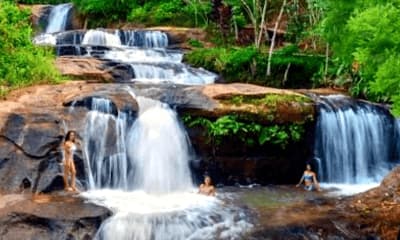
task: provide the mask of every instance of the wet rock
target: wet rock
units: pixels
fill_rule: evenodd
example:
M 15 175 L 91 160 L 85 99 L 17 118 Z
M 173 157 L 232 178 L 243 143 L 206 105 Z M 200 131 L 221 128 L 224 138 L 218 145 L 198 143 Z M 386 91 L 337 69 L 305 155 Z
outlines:
M 107 70 L 103 70 L 103 61 L 94 58 L 76 57 L 58 57 L 56 61 L 56 66 L 60 71 L 64 75 L 78 77 L 81 79 L 91 79 L 105 81 L 112 81 L 113 79 L 112 74 Z
M 69 195 L 59 196 L 50 196 L 42 195 L 36 197 L 24 199 L 16 198 L 11 202 L 9 202 L 6 208 L 0 208 L 0 235 L 2 239 L 93 239 L 96 232 L 102 221 L 109 217 L 110 213 L 107 209 L 90 204 L 87 204 L 78 198 Z
M 32 25 L 38 30 L 36 31 L 41 31 L 45 29 L 48 23 L 48 18 L 51 11 L 52 7 L 51 5 L 28 5 L 20 4 L 19 7 L 23 9 L 29 9 L 31 13 L 31 19 Z

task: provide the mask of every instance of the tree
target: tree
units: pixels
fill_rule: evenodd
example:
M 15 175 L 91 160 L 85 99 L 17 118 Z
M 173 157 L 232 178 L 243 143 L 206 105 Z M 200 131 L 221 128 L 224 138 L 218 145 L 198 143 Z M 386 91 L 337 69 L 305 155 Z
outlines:
M 240 6 L 243 8 L 253 27 L 254 35 L 254 44 L 257 49 L 260 48 L 262 42 L 263 36 L 268 38 L 267 31 L 266 27 L 267 15 L 268 0 L 227 0 L 226 3 L 233 6 Z
M 389 1 L 379 0 L 371 0 L 367 1 L 355 0 L 326 0 L 325 17 L 322 23 L 322 34 L 332 47 L 333 54 L 348 66 L 357 65 L 357 70 L 358 80 L 353 82 L 352 92 L 357 95 L 361 94 L 370 99 L 382 101 L 388 100 L 393 103 L 393 112 L 400 115 L 400 65 L 399 61 L 400 53 L 400 22 L 398 18 L 400 14 L 400 1 L 396 0 Z

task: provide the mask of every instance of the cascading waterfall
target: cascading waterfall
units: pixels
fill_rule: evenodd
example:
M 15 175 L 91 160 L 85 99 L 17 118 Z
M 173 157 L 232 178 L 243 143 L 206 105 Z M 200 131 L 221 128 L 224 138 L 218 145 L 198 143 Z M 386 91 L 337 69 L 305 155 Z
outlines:
M 63 4 L 57 5 L 52 8 L 48 18 L 48 25 L 47 25 L 44 33 L 40 34 L 33 39 L 33 43 L 40 45 L 56 45 L 56 38 L 54 34 L 61 32 L 66 30 L 69 15 L 73 5 L 69 3 L 67 3 Z
M 85 34 L 82 41 L 82 45 L 86 45 L 105 46 L 115 46 L 117 47 L 122 45 L 121 41 L 119 36 L 116 31 L 114 34 L 107 32 L 99 30 L 88 30 Z
M 193 186 L 188 163 L 189 159 L 188 140 L 183 128 L 178 123 L 176 113 L 166 105 L 154 100 L 138 97 L 137 100 L 139 104 L 140 108 L 139 116 L 130 130 L 127 143 L 130 147 L 128 154 L 132 160 L 136 172 L 133 183 L 136 188 L 143 189 L 147 192 L 152 193 L 170 193 L 176 191 L 186 191 Z
M 118 33 L 124 44 L 125 45 L 133 47 L 157 48 L 163 48 L 167 47 L 169 43 L 167 34 L 164 33 L 160 31 L 148 31 L 128 30 L 122 31 L 118 30 Z
M 146 83 L 165 83 L 188 84 L 192 85 L 213 83 L 216 79 L 217 75 L 201 68 L 197 69 L 182 63 L 184 53 L 180 50 L 174 50 L 168 49 L 169 43 L 169 38 L 167 33 L 156 30 L 121 30 L 99 29 L 93 29 L 87 31 L 81 30 L 77 31 L 65 32 L 45 33 L 47 34 L 37 36 L 34 40 L 35 44 L 51 45 L 55 46 L 57 54 L 62 56 L 74 55 L 100 58 L 113 63 L 113 67 L 117 64 L 121 64 L 129 68 L 126 81 L 138 81 Z M 61 14 L 57 11 L 57 20 L 49 18 L 49 26 L 57 25 L 61 20 Z M 54 9 L 65 9 L 64 4 L 54 7 Z
M 69 3 L 65 3 L 67 4 L 62 4 L 54 6 L 51 11 L 48 20 L 48 25 L 47 25 L 45 33 L 52 33 L 64 31 L 66 30 L 67 23 L 69 14 L 71 10 L 73 5 Z
M 396 157 L 398 149 L 396 146 L 396 139 L 398 134 L 398 130 L 394 119 L 387 110 L 382 107 L 359 101 L 356 101 L 344 96 L 330 96 L 326 97 L 321 97 L 315 140 L 315 157 L 319 162 L 319 174 L 322 181 L 328 183 L 357 184 L 366 184 L 379 182 L 389 170 L 392 164 L 397 161 Z
M 136 121 L 130 121 L 127 113 L 121 112 L 115 113 L 115 108 L 110 100 L 99 98 L 93 98 L 90 107 L 91 111 L 87 114 L 84 135 L 84 154 L 86 161 L 89 184 L 89 191 L 81 194 L 86 198 L 95 203 L 111 209 L 115 214 L 104 222 L 97 233 L 96 239 L 174 240 L 187 239 L 239 239 L 252 226 L 246 220 L 246 216 L 243 210 L 215 198 L 197 194 L 193 185 L 189 168 L 190 153 L 190 144 L 184 129 L 179 123 L 176 113 L 167 105 L 157 101 L 136 96 L 139 106 L 139 113 Z

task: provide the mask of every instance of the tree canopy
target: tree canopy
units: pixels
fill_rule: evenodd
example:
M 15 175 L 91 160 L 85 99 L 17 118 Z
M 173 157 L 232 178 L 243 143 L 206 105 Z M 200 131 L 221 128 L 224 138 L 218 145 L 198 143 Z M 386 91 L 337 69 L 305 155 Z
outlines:
M 400 22 L 400 1 L 396 0 L 371 0 L 367 1 L 355 0 L 324 0 L 323 10 L 325 16 L 321 24 L 322 35 L 331 45 L 334 56 L 339 58 L 343 63 L 349 66 L 353 64 L 353 69 L 356 73 L 357 77 L 353 83 L 352 89 L 354 94 L 359 95 L 363 95 L 368 98 L 374 100 L 393 102 L 393 112 L 400 115 Z

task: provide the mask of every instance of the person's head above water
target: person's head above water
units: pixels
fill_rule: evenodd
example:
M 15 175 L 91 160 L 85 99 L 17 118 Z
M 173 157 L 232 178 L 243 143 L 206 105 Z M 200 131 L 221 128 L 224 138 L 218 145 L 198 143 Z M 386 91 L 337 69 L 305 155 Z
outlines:
M 310 164 L 306 164 L 306 169 L 310 171 L 312 170 L 312 169 Z
M 76 132 L 71 130 L 72 131 L 68 131 L 65 137 L 65 141 L 70 141 L 75 142 L 76 136 Z
M 205 175 L 204 180 L 205 185 L 211 185 L 212 184 L 211 177 L 210 176 L 206 176 Z

